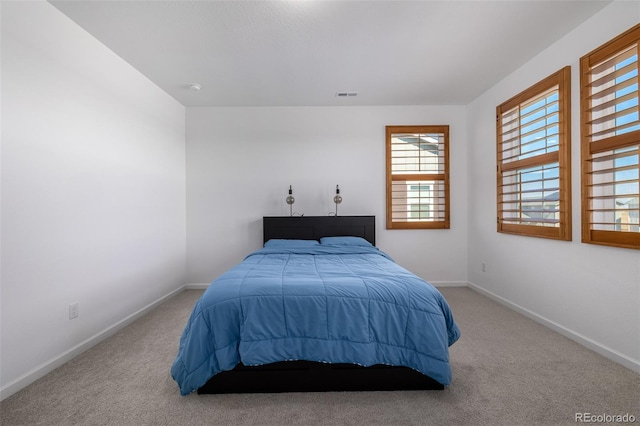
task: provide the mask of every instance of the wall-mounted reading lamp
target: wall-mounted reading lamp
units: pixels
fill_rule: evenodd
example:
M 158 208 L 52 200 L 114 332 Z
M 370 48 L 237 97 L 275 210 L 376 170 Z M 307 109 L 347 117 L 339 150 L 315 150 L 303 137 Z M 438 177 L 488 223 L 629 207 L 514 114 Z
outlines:
M 342 201 L 342 197 L 340 194 L 340 192 L 339 185 L 336 185 L 336 194 L 333 199 L 333 200 L 336 205 L 335 215 L 337 216 L 338 214 L 338 203 L 339 205 Z
M 290 207 L 290 216 L 293 216 L 292 205 L 294 204 L 295 200 L 295 199 L 292 194 L 292 186 L 290 185 L 288 192 L 289 195 L 286 198 L 286 202 Z

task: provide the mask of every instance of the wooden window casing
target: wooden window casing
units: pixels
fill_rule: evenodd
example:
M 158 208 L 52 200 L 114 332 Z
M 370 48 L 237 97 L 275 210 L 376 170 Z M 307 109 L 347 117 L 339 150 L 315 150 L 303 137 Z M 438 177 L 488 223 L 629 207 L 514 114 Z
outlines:
M 582 189 L 582 242 L 635 249 L 640 249 L 639 200 L 639 174 L 640 136 L 638 59 L 640 55 L 640 24 L 584 56 L 580 60 L 581 113 L 581 167 Z
M 496 110 L 497 159 L 497 232 L 563 240 L 571 240 L 571 189 L 570 138 L 570 67 L 566 67 L 498 106 Z
M 386 185 L 387 205 L 386 229 L 450 229 L 449 162 L 449 125 L 425 125 L 423 126 L 386 126 Z

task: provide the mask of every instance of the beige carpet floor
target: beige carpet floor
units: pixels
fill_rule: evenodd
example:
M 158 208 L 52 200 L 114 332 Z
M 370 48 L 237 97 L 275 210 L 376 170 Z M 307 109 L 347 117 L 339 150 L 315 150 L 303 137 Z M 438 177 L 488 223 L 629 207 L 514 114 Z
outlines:
M 171 379 L 169 371 L 177 350 L 179 337 L 195 301 L 202 292 L 193 290 L 183 292 L 113 336 L 19 392 L 0 403 L 0 422 L 1 426 L 20 425 L 508 425 L 576 425 L 576 412 L 593 415 L 632 415 L 640 424 L 640 376 L 609 360 L 467 288 L 442 288 L 463 335 L 450 351 L 454 382 L 443 391 L 352 392 L 180 396 L 176 383 Z

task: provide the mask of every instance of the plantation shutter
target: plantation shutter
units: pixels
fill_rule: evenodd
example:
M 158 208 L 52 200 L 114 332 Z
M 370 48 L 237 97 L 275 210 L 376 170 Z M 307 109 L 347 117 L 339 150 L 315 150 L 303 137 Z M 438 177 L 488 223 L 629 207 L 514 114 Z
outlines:
M 449 130 L 448 126 L 387 126 L 387 229 L 426 228 L 449 228 L 449 189 L 448 166 L 448 148 Z
M 581 59 L 581 91 L 583 212 L 583 226 L 582 233 L 584 242 L 640 249 L 639 205 L 639 185 L 640 125 L 638 98 L 638 63 L 640 32 L 640 24 Z
M 569 120 L 568 97 L 570 71 L 567 67 L 497 107 L 497 191 L 498 231 L 517 234 L 560 239 L 570 239 L 570 192 L 568 182 L 570 178 L 569 168 L 568 125 Z

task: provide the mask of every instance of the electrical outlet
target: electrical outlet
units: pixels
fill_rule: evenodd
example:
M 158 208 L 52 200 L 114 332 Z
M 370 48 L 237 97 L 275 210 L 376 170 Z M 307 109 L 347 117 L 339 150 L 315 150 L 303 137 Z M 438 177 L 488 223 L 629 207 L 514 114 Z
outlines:
M 78 317 L 79 315 L 79 304 L 77 301 L 76 303 L 70 304 L 69 307 L 69 318 L 70 320 Z
M 481 268 L 482 272 L 486 272 L 486 265 L 483 261 L 481 264 Z

